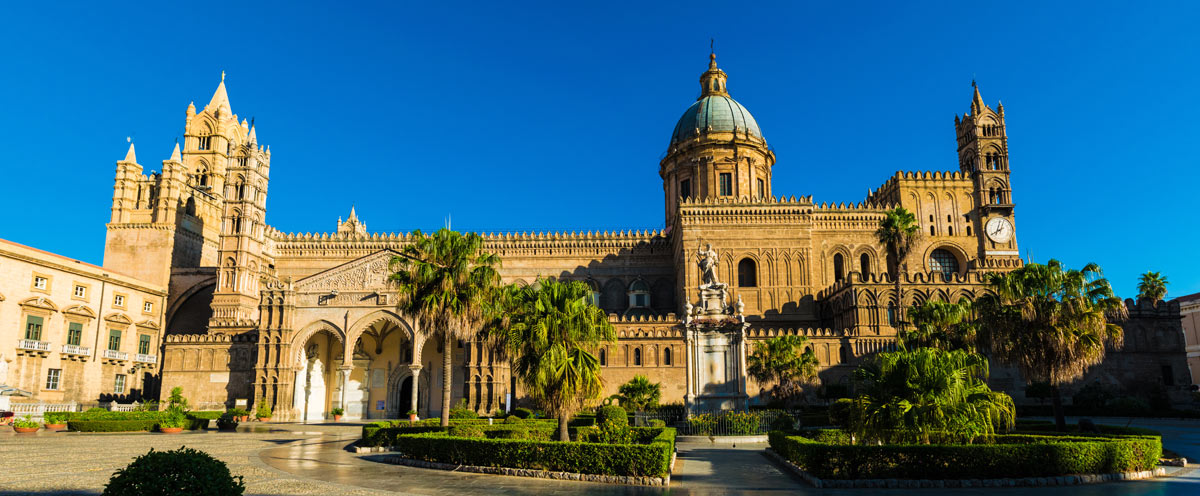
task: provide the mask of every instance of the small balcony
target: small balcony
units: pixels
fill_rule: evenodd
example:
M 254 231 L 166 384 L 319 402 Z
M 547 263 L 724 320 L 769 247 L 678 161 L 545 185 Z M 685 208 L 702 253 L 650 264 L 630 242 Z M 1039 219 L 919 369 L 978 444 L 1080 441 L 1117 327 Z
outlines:
M 18 340 L 17 348 L 23 350 L 44 352 L 48 352 L 50 349 L 50 342 L 25 339 Z
M 102 358 L 109 360 L 113 360 L 122 361 L 128 360 L 128 353 L 114 350 L 103 350 Z
M 92 354 L 90 347 L 87 347 L 67 344 L 62 346 L 62 353 L 64 354 L 80 356 L 91 356 Z
M 135 355 L 134 361 L 136 362 L 150 364 L 155 364 L 157 360 L 156 355 L 152 354 L 142 354 L 140 353 Z

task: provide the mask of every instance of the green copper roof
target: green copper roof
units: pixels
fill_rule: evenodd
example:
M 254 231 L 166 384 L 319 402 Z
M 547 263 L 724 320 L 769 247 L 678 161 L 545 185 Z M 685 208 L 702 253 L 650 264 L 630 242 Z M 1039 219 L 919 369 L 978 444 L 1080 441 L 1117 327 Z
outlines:
M 671 139 L 672 143 L 695 136 L 697 128 L 702 131 L 711 127 L 711 131 L 726 132 L 736 131 L 744 133 L 748 130 L 751 135 L 762 138 L 760 130 L 754 118 L 746 108 L 728 96 L 714 94 L 702 97 L 687 109 L 676 125 Z

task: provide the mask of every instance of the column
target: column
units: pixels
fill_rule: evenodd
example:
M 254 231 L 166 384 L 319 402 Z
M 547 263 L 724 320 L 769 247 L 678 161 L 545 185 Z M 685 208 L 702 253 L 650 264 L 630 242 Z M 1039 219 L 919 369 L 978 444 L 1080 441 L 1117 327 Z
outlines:
M 410 365 L 409 368 L 412 374 L 412 382 L 410 404 L 410 411 L 416 411 L 418 406 L 418 386 L 419 374 L 422 368 L 422 365 Z
M 338 406 L 344 409 L 346 408 L 346 390 L 348 386 L 348 378 L 353 367 L 349 365 L 344 365 L 338 368 L 340 379 L 340 393 L 339 404 Z

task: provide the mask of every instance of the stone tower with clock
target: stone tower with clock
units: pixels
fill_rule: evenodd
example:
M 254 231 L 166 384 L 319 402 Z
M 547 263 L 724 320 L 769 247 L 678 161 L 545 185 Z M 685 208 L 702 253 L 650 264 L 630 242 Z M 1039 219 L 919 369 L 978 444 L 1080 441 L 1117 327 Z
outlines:
M 1011 195 L 1009 159 L 1004 110 L 1002 103 L 994 110 L 984 102 L 976 84 L 972 82 L 974 92 L 969 112 L 961 117 L 955 116 L 955 123 L 960 171 L 973 182 L 974 203 L 977 207 L 970 221 L 979 234 L 979 261 L 983 267 L 994 267 L 1009 264 L 1020 257 L 1014 232 L 1014 206 Z

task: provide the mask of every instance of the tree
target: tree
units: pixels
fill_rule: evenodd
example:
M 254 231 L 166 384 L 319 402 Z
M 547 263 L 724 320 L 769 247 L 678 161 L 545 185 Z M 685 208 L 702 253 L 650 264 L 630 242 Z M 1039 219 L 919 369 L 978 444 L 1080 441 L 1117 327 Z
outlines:
M 1139 299 L 1147 298 L 1156 303 L 1163 300 L 1167 293 L 1166 287 L 1169 283 L 1166 277 L 1162 276 L 1160 272 L 1151 272 L 1149 271 L 1141 275 L 1140 281 L 1137 287 L 1139 294 Z
M 1080 379 L 1089 368 L 1103 361 L 1106 345 L 1118 348 L 1122 345 L 1122 328 L 1113 322 L 1125 318 L 1126 310 L 1096 264 L 1088 264 L 1082 270 L 1065 269 L 1059 261 L 1053 260 L 1044 265 L 1032 263 L 1006 274 L 989 274 L 989 293 L 976 301 L 980 316 L 980 344 L 993 358 L 1016 367 L 1028 382 L 1049 382 L 1058 431 L 1066 428 L 1059 386 Z
M 969 442 L 977 437 L 1011 429 L 1015 419 L 1015 408 L 1011 397 L 1001 392 L 994 392 L 987 386 L 988 364 L 986 357 L 963 350 L 946 351 L 935 348 L 921 348 L 913 350 L 881 353 L 854 372 L 860 395 L 854 400 L 849 421 L 853 433 L 861 440 L 889 443 L 904 442 Z
M 907 272 L 906 257 L 920 235 L 920 227 L 913 213 L 902 207 L 897 207 L 886 212 L 875 234 L 879 242 L 884 245 L 887 252 L 896 261 L 891 274 L 895 285 L 895 294 L 896 322 L 903 323 L 903 317 L 900 313 L 903 303 L 901 282 L 903 274 Z
M 899 331 L 898 336 L 899 345 L 909 350 L 925 347 L 930 347 L 946 350 L 956 349 L 973 350 L 976 331 L 970 303 L 966 301 L 958 303 L 950 303 L 939 301 L 928 301 L 920 305 L 911 306 L 907 316 L 914 329 Z
M 390 267 L 392 271 L 390 278 L 398 287 L 398 311 L 410 317 L 416 324 L 440 335 L 443 341 L 443 381 L 441 426 L 448 426 L 451 406 L 452 358 L 454 341 L 472 339 L 483 324 L 489 321 L 492 308 L 488 303 L 499 283 L 499 256 L 483 251 L 483 238 L 474 233 L 463 234 L 444 228 L 428 236 L 417 230 L 411 234 L 412 242 L 391 259 Z
M 770 338 L 756 343 L 753 353 L 748 357 L 747 372 L 761 384 L 773 384 L 772 397 L 777 400 L 786 403 L 800 396 L 803 385 L 816 377 L 819 364 L 814 352 L 808 345 L 808 338 L 792 334 Z
M 618 387 L 618 394 L 612 396 L 624 408 L 639 412 L 643 411 L 647 408 L 657 406 L 661 398 L 661 383 L 652 383 L 645 375 L 636 375 L 632 380 Z
M 598 397 L 603 388 L 599 359 L 589 351 L 604 343 L 616 342 L 615 332 L 604 311 L 592 304 L 590 287 L 585 282 L 542 279 L 532 286 L 524 288 L 512 299 L 507 334 L 498 337 L 504 344 L 512 361 L 512 372 L 520 379 L 529 395 L 547 411 L 558 417 L 558 436 L 560 441 L 569 441 L 568 423 L 572 415 L 583 406 L 584 401 Z

